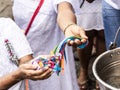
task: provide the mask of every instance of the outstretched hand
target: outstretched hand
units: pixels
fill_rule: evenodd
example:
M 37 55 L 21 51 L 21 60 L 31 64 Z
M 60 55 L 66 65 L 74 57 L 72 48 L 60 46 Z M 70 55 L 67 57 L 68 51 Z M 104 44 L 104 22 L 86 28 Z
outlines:
M 77 39 L 73 40 L 69 40 L 67 41 L 68 45 L 72 46 L 75 45 L 80 45 L 84 43 L 88 40 L 88 37 L 87 37 L 83 28 L 75 24 L 74 24 L 70 26 L 65 30 L 65 36 L 68 37 L 72 36 L 76 36 L 81 38 L 81 40 Z

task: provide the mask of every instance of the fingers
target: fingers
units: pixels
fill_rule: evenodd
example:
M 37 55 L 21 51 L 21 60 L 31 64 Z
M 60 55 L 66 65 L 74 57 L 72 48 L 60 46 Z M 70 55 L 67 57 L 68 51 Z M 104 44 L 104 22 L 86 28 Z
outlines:
M 81 37 L 81 42 L 83 43 L 87 42 L 85 41 L 89 39 L 88 38 L 86 35 L 84 30 L 82 30 L 79 32 Z
M 76 32 L 77 36 L 81 38 L 81 43 L 85 43 L 88 39 L 88 37 L 86 35 L 85 30 L 81 27 L 78 26 L 77 30 L 76 28 Z
M 38 66 L 36 65 L 34 65 L 30 63 L 24 63 L 26 64 L 21 64 L 19 67 L 19 69 L 24 70 L 36 70 Z
M 78 39 L 71 40 L 69 39 L 68 38 L 67 43 L 69 46 L 76 46 L 81 44 L 81 41 Z
M 70 46 L 74 44 L 74 41 L 69 39 L 68 38 L 67 43 L 69 46 Z
M 47 67 L 42 68 L 44 69 L 37 70 L 37 66 L 35 65 L 33 65 L 29 63 L 25 64 L 21 64 L 18 69 L 20 73 L 21 78 L 23 79 L 27 79 L 38 80 L 42 80 L 50 77 L 52 73 L 52 69 L 51 69 Z
M 32 75 L 30 78 L 30 79 L 35 80 L 41 80 L 49 78 L 52 74 L 52 69 L 48 68 L 43 68 L 45 69 L 36 70 Z
M 72 27 L 67 28 L 65 35 L 67 37 L 73 36 L 77 36 L 81 38 L 81 40 L 78 39 L 70 40 L 67 41 L 67 43 L 69 46 L 73 45 L 71 46 L 81 45 L 81 44 L 86 42 L 88 39 L 88 37 L 87 37 L 83 28 L 79 26 L 74 24 L 75 25 L 70 26 Z

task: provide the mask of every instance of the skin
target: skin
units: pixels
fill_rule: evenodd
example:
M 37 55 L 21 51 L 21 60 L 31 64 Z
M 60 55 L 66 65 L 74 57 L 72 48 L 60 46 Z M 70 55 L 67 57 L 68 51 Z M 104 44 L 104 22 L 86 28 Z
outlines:
M 77 45 L 79 45 L 86 42 L 88 38 L 85 33 L 84 29 L 76 24 L 76 19 L 75 15 L 73 11 L 73 9 L 70 3 L 66 2 L 61 2 L 58 6 L 58 14 L 57 21 L 62 31 L 64 32 L 65 27 L 66 28 L 65 32 L 65 36 L 67 37 L 74 36 L 78 36 L 82 38 L 82 40 L 81 41 L 77 39 L 73 40 L 68 40 L 68 45 L 72 46 Z M 68 27 L 67 26 L 71 24 L 74 24 Z
M 20 81 L 26 79 L 37 80 L 41 80 L 46 79 L 51 76 L 52 72 L 52 70 L 47 67 L 46 66 L 43 71 L 43 69 L 38 70 L 34 70 L 38 67 L 37 66 L 32 64 L 30 61 L 32 58 L 33 60 L 32 55 L 28 55 L 26 56 L 25 56 L 21 58 L 19 64 L 20 62 L 20 64 L 17 70 L 14 71 L 8 74 L 1 77 L 0 78 L 0 90 L 7 90 L 8 89 L 15 84 Z

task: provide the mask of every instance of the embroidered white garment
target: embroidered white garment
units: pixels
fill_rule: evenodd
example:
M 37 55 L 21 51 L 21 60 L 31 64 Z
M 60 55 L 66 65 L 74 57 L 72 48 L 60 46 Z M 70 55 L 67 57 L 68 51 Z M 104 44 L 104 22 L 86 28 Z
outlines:
M 5 45 L 5 40 L 8 39 L 14 49 L 14 51 L 18 58 L 19 59 L 24 56 L 31 54 L 32 54 L 32 51 L 27 41 L 25 36 L 24 35 L 20 30 L 20 29 L 11 19 L 7 18 L 0 18 L 0 77 L 8 74 L 18 68 L 17 67 L 11 60 L 9 60 L 8 52 Z M 21 86 L 21 82 L 18 83 L 9 89 L 10 90 L 19 90 L 20 86 Z

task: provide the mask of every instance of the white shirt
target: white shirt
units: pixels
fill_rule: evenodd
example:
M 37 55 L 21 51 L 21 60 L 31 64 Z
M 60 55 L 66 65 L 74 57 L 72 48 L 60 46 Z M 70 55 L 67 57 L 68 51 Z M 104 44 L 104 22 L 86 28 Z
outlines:
M 77 17 L 77 21 L 78 25 L 83 27 L 85 30 L 85 31 L 94 30 L 92 29 L 99 30 L 103 30 L 104 27 L 103 26 L 102 11 L 102 0 L 97 0 L 93 1 L 92 3 L 90 3 L 86 1 L 84 2 L 83 6 L 79 9 L 80 13 L 81 14 L 76 15 Z
M 44 2 L 38 14 L 35 18 L 34 22 L 33 22 L 29 32 L 28 33 L 27 38 L 30 43 L 32 48 L 34 51 L 34 55 L 37 56 L 41 54 L 49 54 L 49 53 L 59 42 L 59 40 L 63 40 L 64 37 L 62 32 L 60 35 L 60 31 L 61 31 L 58 26 L 56 21 L 57 15 L 57 5 L 61 2 L 66 1 L 72 4 L 75 12 L 77 15 L 80 11 L 79 10 L 79 5 L 78 0 L 44 0 Z M 40 1 L 41 0 L 14 0 L 13 9 L 13 13 L 15 21 L 20 28 L 24 30 L 26 30 L 27 27 L 34 12 Z M 55 39 L 50 39 L 51 38 L 57 38 Z M 38 48 L 41 46 L 42 46 L 42 48 Z M 49 48 L 45 49 L 43 49 L 47 47 Z M 63 38 L 60 38 L 61 37 Z M 49 43 L 48 41 L 49 40 Z
M 5 45 L 5 41 L 6 39 L 10 41 L 8 42 L 10 42 L 12 46 L 14 51 L 18 58 L 19 59 L 24 56 L 31 54 L 32 54 L 32 51 L 24 35 L 20 30 L 20 29 L 11 19 L 7 18 L 0 18 L 0 77 L 8 74 L 16 69 L 17 67 L 9 58 L 9 54 Z M 9 90 L 19 90 L 19 88 L 20 84 L 18 84 L 10 88 Z
M 66 1 L 72 4 L 74 9 L 75 13 L 78 13 L 79 9 L 79 5 L 78 0 L 44 0 L 44 2 L 41 8 L 32 25 L 29 32 L 28 33 L 27 38 L 30 43 L 32 49 L 34 53 L 34 56 L 37 56 L 43 54 L 50 54 L 50 51 L 54 49 L 54 47 L 60 43 L 64 38 L 64 34 L 63 33 L 58 26 L 57 21 L 57 5 L 61 2 Z M 74 60 L 73 56 L 72 49 L 70 46 L 69 49 L 67 47 L 66 57 L 67 55 L 67 63 L 65 66 L 65 70 L 64 74 L 60 74 L 58 77 L 55 72 L 50 78 L 49 78 L 45 80 L 41 80 L 35 81 L 30 82 L 30 90 L 79 90 L 79 88 L 77 84 L 76 77 L 75 69 L 74 64 Z M 14 0 L 13 11 L 13 13 L 15 21 L 20 27 L 21 28 L 25 30 L 34 12 L 40 1 L 41 0 Z
M 114 8 L 117 9 L 120 9 L 120 0 L 104 0 L 109 4 Z

